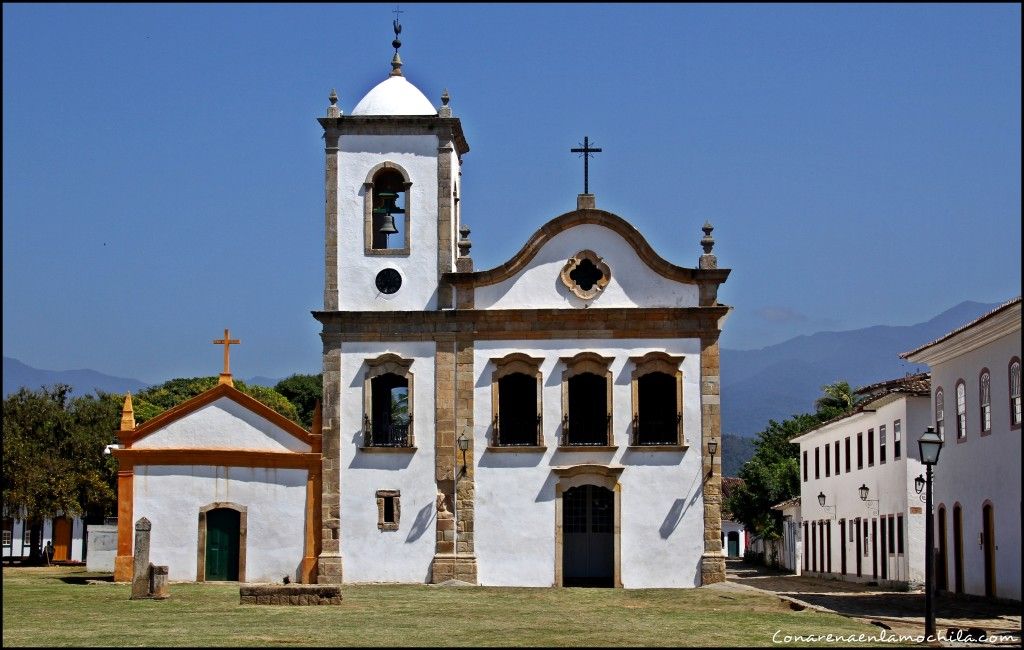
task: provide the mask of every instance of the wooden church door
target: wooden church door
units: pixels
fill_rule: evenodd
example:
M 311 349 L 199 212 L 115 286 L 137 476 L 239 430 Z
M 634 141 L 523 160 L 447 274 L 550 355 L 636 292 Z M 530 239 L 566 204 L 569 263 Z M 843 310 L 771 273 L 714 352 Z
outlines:
M 567 490 L 563 497 L 563 584 L 567 586 L 595 586 L 612 587 L 614 579 L 614 496 L 611 490 L 597 486 L 585 485 Z
M 205 576 L 207 581 L 238 581 L 238 576 L 240 521 L 239 511 L 226 508 L 218 508 L 208 512 L 206 519 L 207 524 L 206 545 Z

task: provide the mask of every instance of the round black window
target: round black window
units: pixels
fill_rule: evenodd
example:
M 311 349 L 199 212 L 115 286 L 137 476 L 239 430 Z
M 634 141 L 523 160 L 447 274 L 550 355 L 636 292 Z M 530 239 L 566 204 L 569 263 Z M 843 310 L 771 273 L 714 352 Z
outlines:
M 397 270 L 390 268 L 386 268 L 378 273 L 375 281 L 377 289 L 384 294 L 392 294 L 398 291 L 402 284 L 402 280 L 401 276 Z

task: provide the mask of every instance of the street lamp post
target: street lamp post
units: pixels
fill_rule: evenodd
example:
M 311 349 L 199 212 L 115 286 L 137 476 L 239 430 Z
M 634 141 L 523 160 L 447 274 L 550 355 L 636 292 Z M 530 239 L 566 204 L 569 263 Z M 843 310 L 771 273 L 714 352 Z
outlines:
M 930 641 L 936 638 L 936 629 L 934 599 L 934 527 L 932 506 L 933 500 L 932 488 L 933 478 L 933 466 L 937 463 L 943 442 L 942 437 L 937 434 L 934 427 L 929 426 L 918 441 L 921 461 L 926 467 L 925 485 L 926 489 L 926 546 L 925 569 L 926 576 L 925 585 L 925 638 Z

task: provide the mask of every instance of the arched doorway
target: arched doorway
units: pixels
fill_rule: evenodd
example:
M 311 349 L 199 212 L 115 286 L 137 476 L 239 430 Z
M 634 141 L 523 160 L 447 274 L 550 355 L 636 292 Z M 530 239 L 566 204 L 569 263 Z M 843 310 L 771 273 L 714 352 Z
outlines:
M 727 553 L 728 557 L 739 557 L 740 553 L 739 533 L 736 531 L 730 531 L 727 536 Z
M 995 550 L 994 517 L 993 508 L 991 503 L 986 503 L 983 507 L 983 540 L 984 560 L 985 582 L 985 596 L 993 598 L 996 596 Z
M 197 581 L 245 581 L 247 522 L 247 510 L 245 506 L 223 502 L 211 504 L 200 509 L 199 518 L 199 530 L 197 550 Z
M 617 480 L 624 468 L 620 466 L 609 466 L 593 464 L 582 464 L 573 466 L 553 468 L 553 473 L 560 478 L 555 487 L 555 586 L 585 586 L 621 588 L 620 553 L 621 487 Z
M 589 586 L 612 587 L 614 579 L 614 495 L 610 489 L 594 485 L 585 485 L 568 489 L 563 495 L 563 586 Z

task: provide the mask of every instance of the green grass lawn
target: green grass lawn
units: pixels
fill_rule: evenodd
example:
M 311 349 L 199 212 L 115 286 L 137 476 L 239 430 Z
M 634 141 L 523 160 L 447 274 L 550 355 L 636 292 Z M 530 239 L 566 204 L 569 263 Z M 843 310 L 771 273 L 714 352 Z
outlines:
M 240 605 L 237 583 L 172 583 L 167 601 L 128 601 L 130 586 L 111 583 L 87 584 L 86 579 L 109 578 L 109 574 L 93 574 L 79 568 L 3 568 L 3 646 L 231 646 L 238 645 L 395 646 L 717 646 L 772 645 L 772 634 L 876 634 L 877 628 L 847 618 L 810 611 L 795 612 L 774 597 L 722 588 L 619 590 L 605 589 L 451 588 L 416 585 L 352 585 L 343 587 L 344 603 L 339 606 L 280 606 Z

